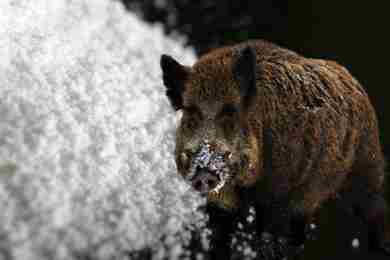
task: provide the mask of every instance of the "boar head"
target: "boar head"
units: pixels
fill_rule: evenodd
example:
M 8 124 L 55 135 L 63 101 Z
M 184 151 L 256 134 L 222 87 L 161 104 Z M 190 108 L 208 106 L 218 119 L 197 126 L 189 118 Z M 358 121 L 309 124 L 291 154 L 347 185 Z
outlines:
M 256 182 L 259 176 L 259 160 L 257 135 L 249 119 L 249 115 L 253 109 L 256 93 L 256 53 L 250 46 L 233 51 L 230 55 L 216 53 L 203 56 L 194 66 L 190 67 L 181 65 L 169 55 L 162 55 L 160 63 L 163 73 L 163 79 L 166 90 L 166 94 L 173 108 L 182 111 L 182 116 L 176 134 L 175 159 L 179 173 L 198 191 L 205 194 L 218 193 L 225 190 L 231 190 L 238 186 L 249 186 Z

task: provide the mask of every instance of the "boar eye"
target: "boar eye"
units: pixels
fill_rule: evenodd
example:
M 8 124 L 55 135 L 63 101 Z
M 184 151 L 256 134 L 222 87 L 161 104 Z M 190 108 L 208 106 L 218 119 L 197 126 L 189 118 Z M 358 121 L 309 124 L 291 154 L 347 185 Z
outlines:
M 199 117 L 189 116 L 185 119 L 183 119 L 182 124 L 185 129 L 191 131 L 191 132 L 196 129 L 197 129 L 200 123 Z
M 182 110 L 184 110 L 183 125 L 186 129 L 192 130 L 197 128 L 199 126 L 200 122 L 203 117 L 201 112 L 198 107 L 193 106 L 189 106 L 191 107 L 186 107 Z

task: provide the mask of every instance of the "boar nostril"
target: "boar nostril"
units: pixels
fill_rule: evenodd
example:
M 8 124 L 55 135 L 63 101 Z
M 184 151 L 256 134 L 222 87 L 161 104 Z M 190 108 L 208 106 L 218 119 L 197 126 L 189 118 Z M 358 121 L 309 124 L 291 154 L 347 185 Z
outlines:
M 207 182 L 208 186 L 210 187 L 214 187 L 216 183 L 215 180 L 209 179 Z
M 196 190 L 200 191 L 202 187 L 202 183 L 201 180 L 199 180 L 195 182 L 193 186 Z

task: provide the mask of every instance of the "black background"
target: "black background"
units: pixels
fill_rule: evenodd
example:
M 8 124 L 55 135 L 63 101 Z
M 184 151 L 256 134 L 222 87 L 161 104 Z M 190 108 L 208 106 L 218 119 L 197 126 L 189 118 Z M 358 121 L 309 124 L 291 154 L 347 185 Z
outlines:
M 353 75 L 360 81 L 367 91 L 376 110 L 380 125 L 381 141 L 386 157 L 390 159 L 390 134 L 386 134 L 390 129 L 390 119 L 386 117 L 386 111 L 390 111 L 390 101 L 386 102 L 390 96 L 389 85 L 390 40 L 388 39 L 389 31 L 389 10 L 385 5 L 386 1 L 351 1 L 333 0 L 321 1 L 305 0 L 293 1 L 271 0 L 248 0 L 244 1 L 234 0 L 197 0 L 122 0 L 128 9 L 138 12 L 146 21 L 163 23 L 167 33 L 177 31 L 188 36 L 188 44 L 195 47 L 199 55 L 213 48 L 248 39 L 261 38 L 288 48 L 308 57 L 331 59 L 336 61 L 348 68 Z M 383 259 L 378 255 L 365 255 L 365 227 L 356 219 L 342 212 L 342 203 L 331 203 L 321 215 L 320 222 L 328 228 L 322 228 L 319 241 L 309 243 L 302 259 L 333 259 L 337 257 L 360 259 Z M 358 252 L 354 252 L 350 247 L 351 237 L 361 237 L 362 249 Z M 336 207 L 339 210 L 328 210 Z
M 337 0 L 319 1 L 304 0 L 294 1 L 272 0 L 248 0 L 244 1 L 230 0 L 200 0 L 196 1 L 186 0 L 122 0 L 129 9 L 138 11 L 147 21 L 164 23 L 167 32 L 178 31 L 188 36 L 190 45 L 194 46 L 199 54 L 203 54 L 212 48 L 252 38 L 262 38 L 293 50 L 308 57 L 332 59 L 347 67 L 351 72 L 365 87 L 376 109 L 380 124 L 382 144 L 387 157 L 390 157 L 390 135 L 384 134 L 390 131 L 390 119 L 385 119 L 385 112 L 390 109 L 390 103 L 385 101 L 390 97 L 389 84 L 390 41 L 388 37 L 390 33 L 389 9 L 385 5 L 386 1 L 341 1 Z M 166 3 L 159 7 L 158 2 Z

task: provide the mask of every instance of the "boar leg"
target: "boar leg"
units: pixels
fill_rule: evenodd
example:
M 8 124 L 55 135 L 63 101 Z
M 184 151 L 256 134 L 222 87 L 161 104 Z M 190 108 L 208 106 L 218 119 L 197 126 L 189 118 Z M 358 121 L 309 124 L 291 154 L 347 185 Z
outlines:
M 382 194 L 376 193 L 378 194 L 370 194 L 359 200 L 356 206 L 356 211 L 359 216 L 367 223 L 368 227 L 369 243 L 369 247 L 372 249 L 379 249 L 384 251 L 385 253 L 390 254 L 390 241 L 386 241 L 386 234 L 385 229 L 388 223 L 386 223 L 387 206 Z
M 290 203 L 288 197 L 281 197 L 275 198 L 268 198 L 265 203 L 258 206 L 259 218 L 261 237 L 262 243 L 260 251 L 264 254 L 267 260 L 270 256 L 277 255 L 281 257 L 292 257 L 298 254 L 301 250 L 304 239 L 304 234 L 305 220 L 304 215 L 299 212 L 294 211 L 289 207 Z
M 329 190 L 329 187 L 324 187 L 318 183 L 309 183 L 306 187 L 302 187 L 302 189 L 291 196 L 292 198 L 288 207 L 289 211 L 291 230 L 292 243 L 297 246 L 301 246 L 308 240 L 316 240 L 318 235 L 319 230 L 315 223 L 315 215 L 321 204 L 334 196 L 334 191 Z
M 346 186 L 347 191 L 344 193 L 343 197 L 347 199 L 353 206 L 355 214 L 360 217 L 366 223 L 368 228 L 369 244 L 369 248 L 376 250 L 380 249 L 390 255 L 390 213 L 383 195 L 383 169 L 380 167 L 367 167 L 362 166 L 356 168 L 359 170 L 352 172 Z

